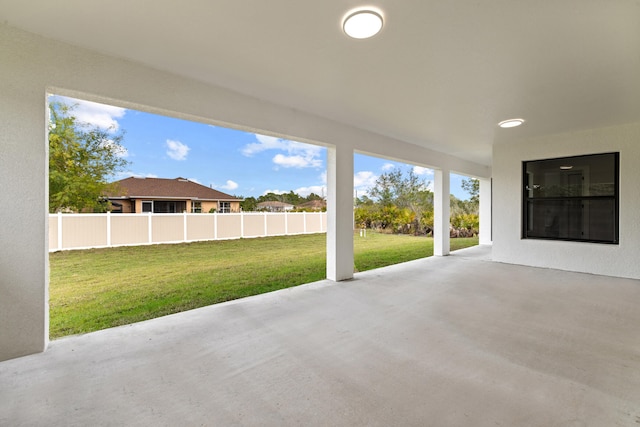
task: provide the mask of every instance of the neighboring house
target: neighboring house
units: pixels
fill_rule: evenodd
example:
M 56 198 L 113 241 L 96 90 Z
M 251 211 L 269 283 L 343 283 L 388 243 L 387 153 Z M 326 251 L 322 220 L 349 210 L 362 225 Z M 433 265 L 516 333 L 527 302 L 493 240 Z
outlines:
M 179 213 L 186 212 L 197 213 L 215 211 L 221 213 L 240 212 L 240 202 L 243 200 L 181 177 L 173 179 L 157 178 L 141 178 L 131 177 L 116 182 L 117 193 L 108 195 L 108 199 L 114 208 L 111 212 L 128 213 Z
M 278 201 L 266 201 L 257 204 L 257 210 L 261 211 L 276 212 L 284 212 L 293 210 L 295 208 L 294 205 Z

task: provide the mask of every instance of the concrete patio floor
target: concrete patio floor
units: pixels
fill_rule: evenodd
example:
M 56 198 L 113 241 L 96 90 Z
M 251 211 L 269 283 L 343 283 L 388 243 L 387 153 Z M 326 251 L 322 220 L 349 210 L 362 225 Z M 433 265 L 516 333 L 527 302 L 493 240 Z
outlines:
M 477 247 L 456 252 L 448 257 L 434 257 L 358 274 L 354 280 L 338 283 L 323 281 L 113 329 L 53 341 L 47 352 L 0 363 L 0 426 L 169 425 L 358 426 L 640 426 L 640 281 L 502 264 L 490 262 L 490 247 Z

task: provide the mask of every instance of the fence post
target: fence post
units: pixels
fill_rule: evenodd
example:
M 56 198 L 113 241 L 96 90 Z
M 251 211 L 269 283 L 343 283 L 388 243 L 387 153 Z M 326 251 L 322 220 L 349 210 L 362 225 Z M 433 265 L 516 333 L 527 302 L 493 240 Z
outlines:
M 287 213 L 288 213 L 285 209 L 284 213 L 285 221 L 285 235 L 288 235 L 288 218 Z
M 241 217 L 241 224 L 240 237 L 243 238 L 244 238 L 244 220 L 245 220 L 244 216 L 244 212 L 242 212 L 240 213 Z
M 148 215 L 148 243 L 153 243 L 152 234 L 152 212 L 149 212 Z
M 107 233 L 107 242 L 106 240 L 107 247 L 111 247 L 111 212 L 109 211 L 107 211 L 107 215 L 106 219 L 107 219 L 106 223 Z
M 268 221 L 267 220 L 267 213 L 265 212 L 263 213 L 264 219 L 264 235 L 265 237 L 268 236 L 268 232 L 267 225 Z
M 307 212 L 305 211 L 303 211 L 303 233 L 306 234 L 307 232 Z
M 214 240 L 217 240 L 218 238 L 218 233 L 217 228 L 218 222 L 218 213 L 216 212 L 213 213 L 214 217 Z
M 183 213 L 183 232 L 184 242 L 187 242 L 187 214 L 186 209 Z
M 58 214 L 57 218 L 58 232 L 58 250 L 62 250 L 63 246 L 62 241 L 63 236 L 62 227 L 62 212 L 59 211 Z

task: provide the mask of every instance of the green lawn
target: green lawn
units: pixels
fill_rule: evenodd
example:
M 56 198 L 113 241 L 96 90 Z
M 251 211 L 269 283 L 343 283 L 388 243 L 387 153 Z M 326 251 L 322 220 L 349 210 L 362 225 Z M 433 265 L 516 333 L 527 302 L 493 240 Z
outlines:
M 326 259 L 325 234 L 261 238 L 179 244 L 142 246 L 58 252 L 50 254 L 50 337 L 54 338 L 132 323 L 194 308 L 325 279 Z M 433 255 L 433 240 L 429 238 L 368 232 L 366 238 L 354 237 L 355 271 L 363 271 Z M 477 238 L 464 239 L 451 239 L 452 250 L 479 244 Z

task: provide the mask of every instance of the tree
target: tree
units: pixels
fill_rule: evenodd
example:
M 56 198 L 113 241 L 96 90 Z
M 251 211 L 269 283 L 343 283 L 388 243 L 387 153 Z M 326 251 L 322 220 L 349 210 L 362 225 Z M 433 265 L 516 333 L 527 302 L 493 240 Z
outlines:
M 116 173 L 122 170 L 129 164 L 122 156 L 125 151 L 121 144 L 123 133 L 113 134 L 113 129 L 104 130 L 78 121 L 72 113 L 74 107 L 53 101 L 50 105 L 49 149 L 49 212 L 56 212 L 68 209 L 75 211 L 93 211 L 104 212 L 110 207 L 104 196 L 112 187 L 108 180 Z
M 373 188 L 369 189 L 369 195 L 379 203 L 383 209 L 384 224 L 392 223 L 395 229 L 407 232 L 412 231 L 417 234 L 432 227 L 432 224 L 425 224 L 424 220 L 430 217 L 422 214 L 426 211 L 433 210 L 433 194 L 428 188 L 428 182 L 421 178 L 410 169 L 406 176 L 399 168 L 379 176 Z M 393 213 L 398 219 L 391 222 L 389 215 Z M 398 210 L 388 209 L 394 205 Z
M 473 203 L 478 204 L 479 202 L 479 191 L 480 183 L 478 179 L 470 178 L 466 179 L 463 179 L 461 183 L 461 188 L 471 195 L 470 199 Z
M 257 204 L 258 202 L 255 197 L 251 196 L 252 197 L 246 197 L 240 204 L 242 211 L 247 212 L 252 212 L 257 210 Z M 240 196 L 235 196 L 235 197 L 239 198 L 243 198 Z

